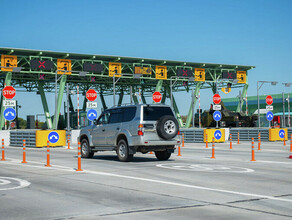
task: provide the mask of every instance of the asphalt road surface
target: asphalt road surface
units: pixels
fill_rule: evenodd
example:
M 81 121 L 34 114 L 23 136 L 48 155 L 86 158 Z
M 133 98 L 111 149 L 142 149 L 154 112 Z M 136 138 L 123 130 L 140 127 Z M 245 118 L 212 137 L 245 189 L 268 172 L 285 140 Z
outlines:
M 255 150 L 255 162 L 251 162 L 251 145 L 248 141 L 240 144 L 233 144 L 233 149 L 229 149 L 229 143 L 215 145 L 215 159 L 211 159 L 211 145 L 207 150 L 204 144 L 185 144 L 181 151 L 182 156 L 177 156 L 177 150 L 168 161 L 158 161 L 153 154 L 136 154 L 132 162 L 119 162 L 114 152 L 97 152 L 93 159 L 82 159 L 82 172 L 76 171 L 77 165 L 77 150 L 75 145 L 73 149 L 59 148 L 51 148 L 51 167 L 45 167 L 46 161 L 46 149 L 26 148 L 27 164 L 22 164 L 22 148 L 14 147 L 5 147 L 6 161 L 0 161 L 0 219 L 146 219 L 280 219 L 292 219 L 292 160 L 288 157 L 292 154 L 289 150 L 290 141 L 285 147 L 282 142 L 270 143 L 262 143 L 261 151 L 257 150 L 257 142 Z

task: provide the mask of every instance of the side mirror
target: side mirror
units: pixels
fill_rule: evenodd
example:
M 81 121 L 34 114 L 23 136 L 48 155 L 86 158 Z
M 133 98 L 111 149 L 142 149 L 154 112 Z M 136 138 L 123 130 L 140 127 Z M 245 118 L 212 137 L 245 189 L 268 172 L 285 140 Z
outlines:
M 98 123 L 96 119 L 94 119 L 93 122 L 94 125 L 98 125 L 96 124 Z

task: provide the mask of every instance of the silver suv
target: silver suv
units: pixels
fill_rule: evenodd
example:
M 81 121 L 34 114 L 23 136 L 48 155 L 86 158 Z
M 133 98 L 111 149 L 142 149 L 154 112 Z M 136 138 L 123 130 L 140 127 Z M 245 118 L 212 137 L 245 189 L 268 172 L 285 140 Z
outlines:
M 100 151 L 116 151 L 119 161 L 130 161 L 135 153 L 140 152 L 144 154 L 154 150 L 157 160 L 168 160 L 172 153 L 174 152 L 175 146 L 180 144 L 179 129 L 178 123 L 170 107 L 162 104 L 140 104 L 138 105 L 129 105 L 110 108 L 103 112 L 97 120 L 95 120 L 93 125 L 83 128 L 80 132 L 79 139 L 81 143 L 81 155 L 85 158 L 92 158 L 95 152 Z

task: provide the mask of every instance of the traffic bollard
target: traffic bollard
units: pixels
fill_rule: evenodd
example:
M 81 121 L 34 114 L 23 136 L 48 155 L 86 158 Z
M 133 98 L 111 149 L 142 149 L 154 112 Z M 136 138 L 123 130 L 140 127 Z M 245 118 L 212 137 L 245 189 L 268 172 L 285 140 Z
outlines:
M 208 135 L 206 133 L 206 148 L 208 148 Z
M 252 138 L 252 157 L 251 161 L 257 161 L 255 159 L 254 146 L 254 138 Z
M 232 134 L 230 134 L 230 149 L 232 149 Z
M 81 149 L 80 142 L 78 142 L 78 167 L 76 171 L 83 171 L 81 168 Z
M 20 163 L 27 163 L 26 158 L 26 141 L 24 138 L 23 143 L 23 161 Z
M 181 147 L 179 145 L 178 150 L 178 155 L 176 156 L 182 156 L 181 153 Z
M 285 134 L 283 140 L 283 145 L 286 146 Z
M 150 151 L 149 154 L 153 154 L 153 151 Z
M 290 152 L 292 152 L 292 136 L 291 134 L 290 141 Z
M 50 162 L 50 148 L 49 141 L 47 141 L 47 164 L 44 166 L 48 167 L 51 167 Z
M 213 136 L 212 143 L 212 155 L 211 159 L 215 159 L 215 140 Z
M 2 157 L 1 161 L 5 161 L 5 156 L 4 143 L 4 139 L 2 139 Z
M 69 134 L 67 139 L 68 149 L 70 149 L 70 136 Z
M 259 131 L 258 138 L 258 150 L 261 150 L 261 133 Z
M 182 147 L 184 147 L 184 133 L 182 133 Z
M 241 143 L 239 141 L 240 136 L 238 131 L 238 135 L 237 144 Z

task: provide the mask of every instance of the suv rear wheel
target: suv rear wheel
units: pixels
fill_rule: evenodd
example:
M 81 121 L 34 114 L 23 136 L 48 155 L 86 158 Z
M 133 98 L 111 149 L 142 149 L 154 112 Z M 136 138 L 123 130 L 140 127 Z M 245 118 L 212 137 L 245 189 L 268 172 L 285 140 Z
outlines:
M 164 160 L 168 160 L 170 158 L 171 154 L 172 153 L 167 150 L 163 150 L 165 151 L 155 151 L 155 154 L 158 160 L 162 161 Z
M 117 155 L 119 160 L 123 162 L 127 162 L 132 160 L 133 156 L 133 154 L 129 154 L 129 148 L 127 143 L 124 139 L 120 139 L 122 140 L 119 140 L 117 148 Z
M 82 139 L 81 144 L 81 157 L 84 158 L 92 158 L 94 156 L 94 152 L 92 152 L 87 140 L 88 139 Z

